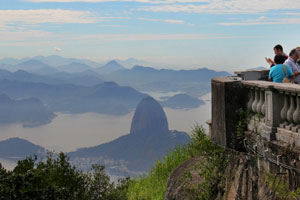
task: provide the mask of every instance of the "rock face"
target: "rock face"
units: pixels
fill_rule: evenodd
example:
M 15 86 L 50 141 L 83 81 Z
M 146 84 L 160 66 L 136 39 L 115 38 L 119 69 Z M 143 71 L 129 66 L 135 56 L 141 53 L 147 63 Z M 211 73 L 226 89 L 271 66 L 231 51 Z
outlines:
M 132 121 L 130 133 L 140 133 L 151 130 L 153 132 L 163 133 L 164 132 L 168 132 L 168 125 L 167 118 L 160 104 L 151 97 L 149 96 L 145 98 L 138 104 L 138 105 L 136 110 Z
M 167 189 L 165 197 L 166 200 L 186 200 L 191 199 L 193 198 L 193 194 L 188 190 L 193 187 L 194 187 L 202 181 L 202 177 L 198 174 L 197 167 L 201 164 L 204 159 L 204 158 L 199 157 L 195 157 L 193 158 L 188 160 L 183 163 L 173 170 L 172 174 L 169 176 L 167 184 Z M 186 173 L 190 173 L 191 177 L 192 178 L 186 178 Z
M 247 200 L 268 200 L 285 199 L 276 197 L 276 193 L 270 189 L 266 180 L 266 172 L 262 171 L 257 164 L 257 163 L 250 160 L 246 153 L 230 151 L 226 152 L 230 155 L 230 161 L 224 170 L 222 178 L 211 199 L 220 200 L 236 200 L 240 199 Z M 190 190 L 196 187 L 199 192 L 200 190 L 199 186 L 205 179 L 197 174 L 197 169 L 202 163 L 206 162 L 204 158 L 199 157 L 195 157 L 183 163 L 173 170 L 168 179 L 166 195 L 165 196 L 165 200 L 192 200 L 196 199 L 195 190 Z M 277 177 L 277 181 L 282 178 Z M 185 175 L 190 173 L 190 176 Z M 276 189 L 279 186 L 275 186 Z

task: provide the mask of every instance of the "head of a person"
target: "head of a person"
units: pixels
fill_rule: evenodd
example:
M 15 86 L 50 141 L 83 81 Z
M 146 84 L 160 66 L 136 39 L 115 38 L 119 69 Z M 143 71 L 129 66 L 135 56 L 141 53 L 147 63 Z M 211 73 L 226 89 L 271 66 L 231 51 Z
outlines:
M 279 44 L 277 45 L 273 48 L 275 55 L 283 54 L 283 47 Z
M 275 54 L 274 61 L 277 65 L 278 64 L 283 64 L 285 62 L 286 58 L 284 55 L 280 54 L 276 55 Z
M 299 51 L 296 49 L 292 49 L 289 54 L 290 59 L 291 58 L 296 62 L 298 60 L 299 56 Z

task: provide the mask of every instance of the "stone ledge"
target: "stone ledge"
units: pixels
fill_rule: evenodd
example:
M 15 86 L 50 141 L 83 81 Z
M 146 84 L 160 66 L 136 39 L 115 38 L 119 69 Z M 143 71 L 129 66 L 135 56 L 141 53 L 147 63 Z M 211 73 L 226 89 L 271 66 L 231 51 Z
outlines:
M 280 128 L 277 128 L 277 133 L 275 133 L 276 139 L 276 140 L 284 142 L 292 146 L 295 146 L 293 145 L 300 147 L 300 134 L 298 133 L 292 132 L 292 131 Z

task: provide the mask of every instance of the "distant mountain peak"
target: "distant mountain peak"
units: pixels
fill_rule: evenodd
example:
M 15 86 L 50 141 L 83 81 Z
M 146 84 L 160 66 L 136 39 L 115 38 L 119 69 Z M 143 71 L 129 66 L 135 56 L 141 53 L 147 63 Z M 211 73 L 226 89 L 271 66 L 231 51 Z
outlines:
M 166 132 L 170 131 L 168 129 L 168 123 L 166 115 L 161 105 L 153 98 L 149 96 L 147 96 L 139 103 L 137 107 L 132 121 L 130 134 L 131 133 L 135 133 L 150 132 L 148 131 L 159 133 Z
M 107 67 L 119 69 L 123 69 L 124 67 L 115 60 L 112 60 L 110 61 L 101 68 L 107 68 Z
M 105 82 L 101 84 L 99 84 L 99 86 L 106 87 L 116 87 L 119 85 L 116 83 L 111 81 L 109 82 Z
M 24 65 L 28 64 L 33 65 L 39 64 L 39 65 L 43 64 L 41 65 L 46 65 L 46 64 L 40 61 L 35 59 L 30 59 L 32 60 L 28 60 L 22 63 L 20 63 L 20 65 Z
M 104 74 L 106 74 L 116 71 L 121 70 L 126 68 L 120 64 L 115 60 L 112 60 L 108 62 L 108 63 L 101 67 L 97 69 L 97 72 Z
M 119 64 L 116 60 L 112 60 L 107 63 L 108 64 Z

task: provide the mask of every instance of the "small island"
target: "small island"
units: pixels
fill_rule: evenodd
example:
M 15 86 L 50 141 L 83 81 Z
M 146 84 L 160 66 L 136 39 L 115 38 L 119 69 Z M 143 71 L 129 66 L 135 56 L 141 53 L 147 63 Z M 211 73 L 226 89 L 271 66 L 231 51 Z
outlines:
M 160 103 L 163 107 L 167 107 L 175 109 L 189 109 L 196 108 L 202 105 L 204 105 L 204 101 L 186 94 L 177 94 L 165 100 L 160 102 Z

